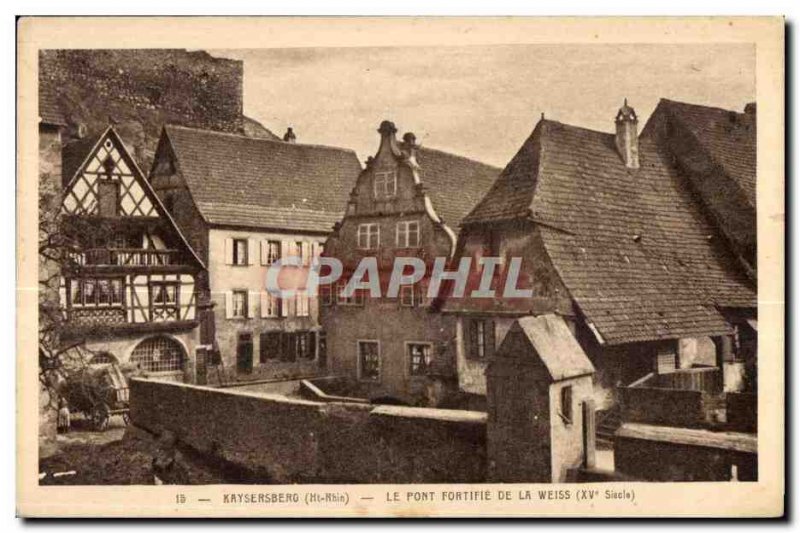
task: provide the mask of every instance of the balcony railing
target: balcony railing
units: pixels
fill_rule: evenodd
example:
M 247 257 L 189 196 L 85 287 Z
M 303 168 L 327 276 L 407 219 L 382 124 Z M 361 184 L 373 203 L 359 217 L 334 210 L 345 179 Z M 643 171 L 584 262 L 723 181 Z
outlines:
M 70 254 L 70 258 L 78 265 L 85 266 L 113 265 L 118 266 L 164 266 L 174 264 L 178 250 L 172 249 L 158 249 L 114 248 L 93 248 Z

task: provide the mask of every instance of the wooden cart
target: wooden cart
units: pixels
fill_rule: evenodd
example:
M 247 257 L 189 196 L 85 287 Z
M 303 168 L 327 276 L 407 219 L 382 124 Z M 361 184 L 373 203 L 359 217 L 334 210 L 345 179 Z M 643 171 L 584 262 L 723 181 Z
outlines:
M 127 379 L 117 364 L 108 364 L 95 366 L 90 365 L 70 376 L 67 380 L 65 394 L 70 411 L 81 413 L 92 421 L 95 430 L 102 431 L 107 428 L 110 417 L 116 415 L 121 415 L 126 425 L 129 421 L 129 391 Z

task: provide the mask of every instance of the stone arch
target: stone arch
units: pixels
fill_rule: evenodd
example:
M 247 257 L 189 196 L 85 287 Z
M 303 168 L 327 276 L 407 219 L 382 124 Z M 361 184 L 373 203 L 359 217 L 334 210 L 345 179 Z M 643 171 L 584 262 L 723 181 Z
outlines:
M 131 363 L 135 364 L 145 371 L 150 373 L 159 372 L 183 372 L 188 359 L 186 349 L 181 342 L 173 337 L 164 335 L 145 338 L 132 351 L 129 359 Z

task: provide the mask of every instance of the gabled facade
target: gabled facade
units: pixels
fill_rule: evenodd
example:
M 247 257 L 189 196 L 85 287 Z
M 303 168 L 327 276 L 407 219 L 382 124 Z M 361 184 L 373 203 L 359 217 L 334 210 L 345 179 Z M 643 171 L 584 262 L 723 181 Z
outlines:
M 326 351 L 318 320 L 318 299 L 302 291 L 291 299 L 280 299 L 266 291 L 266 273 L 277 259 L 299 256 L 306 268 L 321 251 L 323 243 L 343 211 L 351 178 L 362 170 L 354 151 L 337 148 L 263 139 L 168 125 L 162 131 L 149 181 L 208 268 L 200 284 L 209 297 L 211 322 L 203 334 L 203 343 L 214 346 L 221 356 L 221 372 L 210 372 L 207 377 L 226 381 L 295 376 L 311 376 L 324 371 Z
M 594 364 L 596 402 L 601 409 L 615 404 L 615 388 L 652 373 L 673 372 L 698 366 L 715 366 L 725 371 L 726 388 L 742 388 L 744 345 L 750 342 L 743 328 L 756 318 L 756 289 L 726 238 L 697 195 L 667 143 L 654 136 L 637 134 L 638 118 L 627 102 L 616 116 L 616 134 L 598 132 L 543 119 L 475 209 L 463 221 L 456 257 L 474 256 L 492 248 L 492 255 L 523 257 L 521 282 L 534 293 L 527 301 L 497 301 L 488 307 L 481 301 L 444 298 L 442 310 L 456 317 L 458 330 L 468 333 L 474 320 L 485 321 L 499 344 L 515 316 L 555 313 L 565 317 L 571 330 Z M 486 364 L 469 358 L 475 336 L 464 332 L 458 350 L 460 387 L 478 393 L 486 388 L 482 374 Z
M 191 382 L 195 381 L 194 354 L 198 341 L 197 278 L 205 267 L 183 236 L 128 152 L 114 129 L 110 127 L 100 135 L 65 148 L 65 161 L 81 160 L 64 186 L 61 214 L 63 233 L 71 248 L 62 265 L 60 304 L 65 325 L 61 340 L 67 342 L 79 342 L 98 360 L 137 364 L 148 374 Z
M 452 318 L 434 312 L 427 294 L 430 274 L 436 258 L 451 258 L 455 249 L 457 224 L 470 208 L 469 201 L 485 193 L 499 170 L 471 160 L 418 146 L 412 133 L 408 133 L 398 142 L 394 124 L 385 120 L 379 127 L 380 145 L 376 154 L 368 160 L 367 168 L 358 175 L 343 218 L 325 244 L 325 255 L 341 260 L 344 274 L 336 285 L 321 288 L 321 324 L 327 336 L 330 374 L 352 378 L 356 394 L 374 399 L 389 398 L 411 404 L 438 405 L 444 400 L 448 389 L 454 389 L 454 326 Z M 377 299 L 361 289 L 349 298 L 344 293 L 345 284 L 363 258 L 375 258 L 380 275 L 381 297 Z M 414 285 L 401 286 L 396 294 L 389 294 L 389 278 L 397 257 L 417 257 L 425 263 L 427 275 Z

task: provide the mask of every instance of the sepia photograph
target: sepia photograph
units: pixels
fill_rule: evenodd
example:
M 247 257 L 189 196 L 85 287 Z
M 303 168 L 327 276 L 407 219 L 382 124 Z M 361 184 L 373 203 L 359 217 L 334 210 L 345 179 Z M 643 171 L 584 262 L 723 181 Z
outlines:
M 558 506 L 594 499 L 626 507 L 611 516 L 658 508 L 659 490 L 732 490 L 764 497 L 763 510 L 783 508 L 783 373 L 783 21 L 775 18 L 743 19 L 742 39 L 731 22 L 707 20 L 718 33 L 641 41 L 655 21 L 579 20 L 587 40 L 558 40 L 559 21 L 534 21 L 551 27 L 551 38 L 465 42 L 378 42 L 384 26 L 423 33 L 427 19 L 337 20 L 376 33 L 374 41 L 240 46 L 232 35 L 200 47 L 196 37 L 173 37 L 165 46 L 59 44 L 58 31 L 45 43 L 25 36 L 39 27 L 96 24 L 105 32 L 126 20 L 31 19 L 20 30 L 21 89 L 18 119 L 35 157 L 18 178 L 19 240 L 35 253 L 18 267 L 36 284 L 35 295 L 18 301 L 20 343 L 18 385 L 36 419 L 25 419 L 29 490 L 53 486 L 77 497 L 86 486 L 124 486 L 136 493 L 136 516 L 199 505 L 224 515 L 235 508 L 277 516 L 400 515 L 418 510 L 421 516 L 483 514 L 480 506 L 515 505 L 514 515 L 560 514 Z M 154 509 L 143 498 L 155 485 L 175 486 Z M 257 20 L 293 36 L 291 22 Z M 454 36 L 479 21 L 450 20 Z M 491 32 L 518 26 L 523 35 L 526 21 L 509 19 Z M 635 42 L 624 39 L 628 27 L 640 32 Z M 727 512 L 734 514 L 742 502 L 731 498 Z M 776 75 L 766 86 L 761 68 Z

